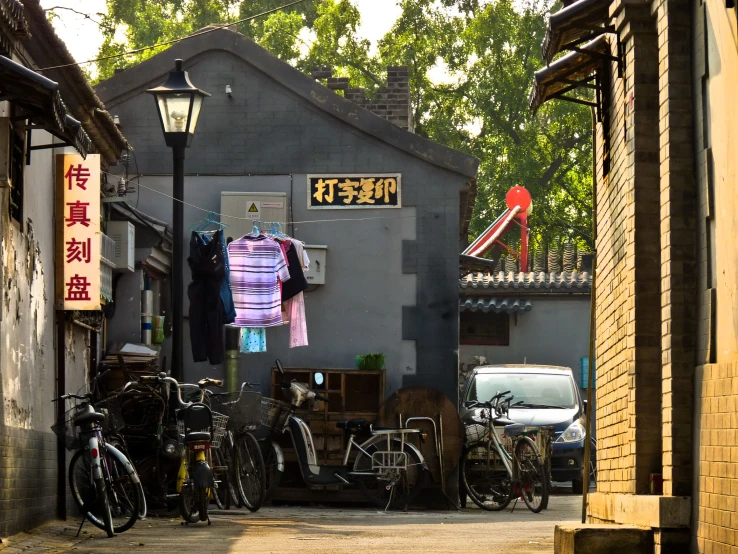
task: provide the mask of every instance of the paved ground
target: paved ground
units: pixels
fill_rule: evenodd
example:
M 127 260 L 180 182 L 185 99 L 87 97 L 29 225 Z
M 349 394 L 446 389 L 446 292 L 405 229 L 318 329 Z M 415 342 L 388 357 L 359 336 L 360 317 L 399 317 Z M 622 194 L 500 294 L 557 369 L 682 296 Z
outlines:
M 286 506 L 263 508 L 255 514 L 239 510 L 214 513 L 211 526 L 198 524 L 182 527 L 179 519 L 151 518 L 138 522 L 130 531 L 110 539 L 101 531 L 86 523 L 80 538 L 74 538 L 78 527 L 72 522 L 52 522 L 31 532 L 4 539 L 0 547 L 2 554 L 26 552 L 103 554 L 107 553 L 138 552 L 142 553 L 179 552 L 226 554 L 257 552 L 261 554 L 293 552 L 329 554 L 371 552 L 515 553 L 520 554 L 552 552 L 554 528 L 557 523 L 578 521 L 581 510 L 581 497 L 570 495 L 551 496 L 548 509 L 540 514 L 531 514 L 521 501 L 513 512 L 484 512 L 475 508 L 468 508 L 459 512 L 384 512 L 368 509 Z

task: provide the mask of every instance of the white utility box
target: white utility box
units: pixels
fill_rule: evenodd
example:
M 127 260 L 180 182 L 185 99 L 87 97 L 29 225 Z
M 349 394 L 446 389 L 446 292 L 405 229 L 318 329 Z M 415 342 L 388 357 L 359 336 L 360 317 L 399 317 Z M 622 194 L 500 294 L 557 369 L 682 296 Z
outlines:
M 222 217 L 221 222 L 229 225 L 224 231 L 226 238 L 238 239 L 252 232 L 254 221 L 271 222 L 277 222 L 285 225 L 282 229 L 283 233 L 288 233 L 290 229 L 286 229 L 288 202 L 286 193 L 255 192 L 222 192 L 220 213 L 228 217 Z
M 115 247 L 112 261 L 115 265 L 115 271 L 120 272 L 122 271 L 133 272 L 135 267 L 135 227 L 131 222 L 125 221 L 109 221 L 107 225 L 107 235 L 115 241 Z
M 310 285 L 321 285 L 325 284 L 326 269 L 327 247 L 326 245 L 306 245 L 304 247 L 310 261 L 310 265 L 309 270 L 305 272 L 305 277 Z

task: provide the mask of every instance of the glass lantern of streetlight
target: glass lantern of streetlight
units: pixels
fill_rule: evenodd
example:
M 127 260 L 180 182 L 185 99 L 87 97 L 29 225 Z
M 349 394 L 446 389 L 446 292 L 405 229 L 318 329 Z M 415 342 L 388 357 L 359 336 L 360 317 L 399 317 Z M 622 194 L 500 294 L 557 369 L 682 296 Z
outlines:
M 146 91 L 155 97 L 155 99 L 167 147 L 188 147 L 191 142 L 198 120 L 203 99 L 210 94 L 197 88 L 191 83 L 187 72 L 182 70 L 182 60 L 178 58 L 175 62 L 175 70 L 169 74 L 167 81 L 158 87 Z

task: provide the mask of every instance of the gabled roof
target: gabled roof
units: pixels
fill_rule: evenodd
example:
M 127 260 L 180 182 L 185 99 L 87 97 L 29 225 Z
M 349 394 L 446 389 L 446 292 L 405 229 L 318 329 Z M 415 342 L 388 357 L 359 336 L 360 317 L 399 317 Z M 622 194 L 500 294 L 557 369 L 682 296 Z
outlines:
M 508 273 L 500 272 L 495 274 L 489 273 L 479 273 L 468 275 L 460 279 L 460 293 L 465 294 L 477 294 L 486 289 L 491 294 L 507 291 L 514 292 L 525 290 L 532 292 L 589 293 L 591 289 L 591 274 L 583 272 L 537 273 Z
M 38 0 L 22 0 L 32 38 L 24 39 L 23 45 L 40 69 L 35 69 L 45 77 L 58 83 L 59 91 L 69 112 L 79 121 L 94 145 L 94 150 L 100 153 L 105 163 L 112 165 L 119 159 L 121 151 L 131 148 L 96 94 L 79 65 L 71 65 L 60 69 L 41 71 L 42 68 L 60 65 L 75 64 L 75 60 L 64 43 L 55 32 Z
M 394 147 L 429 163 L 471 178 L 476 177 L 479 161 L 471 156 L 409 132 L 365 109 L 335 93 L 308 76 L 276 57 L 247 37 L 225 28 L 199 34 L 175 44 L 165 51 L 98 84 L 96 90 L 101 99 L 112 106 L 119 97 L 132 91 L 141 90 L 157 84 L 171 69 L 173 59 L 180 58 L 186 61 L 209 51 L 224 50 L 240 58 L 292 92 L 303 100 L 345 123 Z

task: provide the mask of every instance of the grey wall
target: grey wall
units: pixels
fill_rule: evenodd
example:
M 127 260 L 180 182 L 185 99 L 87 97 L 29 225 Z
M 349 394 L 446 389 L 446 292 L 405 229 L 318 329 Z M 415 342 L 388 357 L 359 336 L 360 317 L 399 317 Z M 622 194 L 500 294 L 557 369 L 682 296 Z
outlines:
M 517 325 L 513 315 L 510 320 L 509 346 L 460 345 L 460 363 L 471 364 L 473 356 L 484 356 L 490 364 L 544 364 L 568 367 L 572 369 L 576 383 L 580 382 L 579 358 L 588 357 L 589 343 L 590 305 L 589 297 L 560 298 L 532 297 L 533 309 L 529 312 L 517 315 Z
M 184 63 L 193 83 L 213 94 L 204 104 L 192 146 L 187 152 L 185 192 L 187 201 L 207 209 L 219 211 L 221 191 L 293 192 L 292 215 L 295 221 L 350 218 L 356 221 L 303 224 L 295 225 L 295 236 L 307 242 L 328 245 L 327 285 L 305 295 L 310 347 L 288 350 L 286 328 L 268 330 L 268 355 L 243 355 L 240 362 L 241 376 L 266 383 L 269 368 L 277 356 L 288 365 L 322 367 L 354 367 L 354 355 L 382 350 L 387 356 L 388 394 L 403 385 L 420 384 L 436 386 L 454 400 L 457 377 L 459 190 L 468 179 L 398 150 L 342 122 L 295 95 L 236 56 L 223 51 L 210 51 Z M 402 172 L 402 210 L 306 210 L 306 173 Z M 120 116 L 123 131 L 135 149 L 138 170 L 146 176 L 140 182 L 167 194 L 171 193 L 171 152 L 165 145 L 153 100 L 141 88 L 114 98 L 102 97 L 110 111 Z M 171 222 L 171 201 L 142 187 L 139 208 L 158 218 Z M 218 374 L 221 369 L 189 363 L 186 368 L 187 378 Z M 185 231 L 203 213 L 185 208 Z M 159 85 L 165 78 L 164 74 L 152 75 L 148 86 Z M 223 93 L 227 83 L 233 87 L 232 100 Z M 357 221 L 367 217 L 384 218 Z

